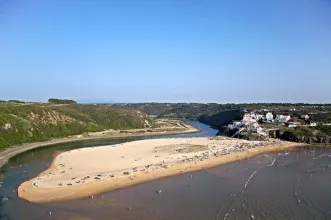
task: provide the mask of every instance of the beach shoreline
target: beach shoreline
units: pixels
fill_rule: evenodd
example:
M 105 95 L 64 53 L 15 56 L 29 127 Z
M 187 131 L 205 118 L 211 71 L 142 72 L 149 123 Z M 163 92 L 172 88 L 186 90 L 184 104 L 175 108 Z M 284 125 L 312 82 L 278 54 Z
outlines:
M 137 156 L 141 150 L 141 155 L 147 155 L 144 161 L 160 161 L 170 155 L 183 156 L 183 155 L 196 156 L 205 150 L 194 152 L 175 154 L 155 152 L 155 148 L 159 151 L 165 149 L 169 150 L 166 146 L 176 146 L 178 149 L 178 143 L 182 144 L 190 141 L 193 147 L 203 148 L 201 144 L 205 142 L 209 145 L 212 143 L 219 145 L 233 143 L 237 146 L 243 144 L 248 145 L 253 143 L 258 146 L 263 142 L 251 142 L 242 140 L 227 138 L 218 140 L 207 138 L 178 138 L 174 139 L 167 139 L 136 141 L 126 143 L 112 148 L 108 147 L 88 148 L 66 152 L 62 153 L 55 158 L 49 168 L 36 177 L 21 184 L 18 188 L 18 196 L 30 202 L 39 203 L 49 203 L 65 201 L 95 196 L 102 193 L 120 189 L 154 180 L 172 176 L 210 168 L 229 163 L 247 159 L 263 153 L 278 152 L 294 149 L 300 147 L 307 146 L 307 144 L 302 144 L 278 141 L 267 143 L 262 147 L 257 147 L 227 154 L 193 161 L 179 162 L 175 160 L 168 163 L 164 163 L 160 168 L 153 169 L 148 172 L 139 172 L 141 168 L 137 170 L 129 154 L 127 163 L 125 156 L 118 158 L 121 152 L 127 152 L 136 148 L 137 152 L 131 152 Z M 93 153 L 100 156 L 105 154 L 105 152 L 111 152 L 115 154 L 112 159 L 116 165 L 112 165 L 113 172 L 108 172 L 106 161 L 102 162 L 100 158 L 95 159 L 99 162 L 94 162 L 87 166 L 83 173 L 79 167 L 84 165 L 80 159 L 89 154 L 93 159 Z M 143 150 L 148 148 L 149 151 L 154 148 L 152 157 Z M 84 178 L 84 183 L 75 184 L 73 179 L 82 181 Z M 64 162 L 73 167 L 62 167 Z M 129 174 L 125 175 L 120 175 L 124 170 Z M 109 177 L 109 174 L 117 175 L 115 178 Z M 127 170 L 133 169 L 133 172 L 128 173 Z M 59 180 L 63 186 L 58 186 Z M 64 171 L 68 173 L 58 174 Z M 152 143 L 149 147 L 147 143 Z M 78 162 L 73 162 L 76 158 Z M 141 164 L 142 168 L 146 164 Z M 114 169 L 113 166 L 119 166 Z M 89 175 L 89 179 L 85 179 Z M 159 155 L 157 158 L 155 154 Z M 212 152 L 212 155 L 216 154 Z M 104 171 L 102 167 L 105 167 Z M 85 176 L 85 178 L 80 177 Z
M 80 136 L 82 135 L 78 135 L 67 137 L 54 139 L 42 142 L 25 143 L 25 144 L 10 147 L 0 152 L 0 168 L 6 164 L 10 158 L 23 152 L 42 147 L 46 147 L 52 145 L 65 143 L 85 141 L 88 140 L 94 140 L 107 139 L 111 140 L 116 139 L 132 138 L 137 137 L 150 137 L 161 136 L 159 137 L 170 135 L 182 134 L 197 133 L 201 131 L 197 128 L 184 122 L 181 122 L 186 125 L 186 129 L 181 130 L 167 131 L 148 132 L 134 133 L 124 133 L 113 135 L 94 135 L 103 132 L 95 132 L 95 134 L 91 133 L 90 132 L 91 136 L 85 137 Z M 132 130 L 125 130 L 129 132 Z

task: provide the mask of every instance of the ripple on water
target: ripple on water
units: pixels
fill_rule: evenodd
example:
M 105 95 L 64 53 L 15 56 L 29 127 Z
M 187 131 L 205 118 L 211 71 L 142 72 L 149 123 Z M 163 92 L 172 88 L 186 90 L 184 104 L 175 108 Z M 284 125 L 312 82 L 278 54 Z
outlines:
M 5 168 L 3 183 L 0 189 L 0 195 L 8 197 L 10 202 L 0 204 L 0 219 L 25 219 L 42 220 L 50 218 L 47 213 L 51 211 L 54 219 L 86 220 L 95 219 L 119 219 L 123 220 L 136 219 L 188 219 L 192 220 L 211 219 L 329 219 L 331 211 L 331 186 L 331 162 L 330 151 L 325 149 L 305 150 L 300 150 L 286 154 L 266 154 L 238 163 L 232 163 L 204 171 L 192 172 L 192 179 L 186 174 L 167 178 L 96 196 L 92 200 L 87 198 L 80 200 L 54 204 L 41 205 L 31 204 L 17 198 L 16 194 L 12 190 L 25 179 L 29 179 L 45 168 L 53 152 L 45 151 L 45 157 L 40 157 L 39 152 L 29 153 L 13 161 L 9 165 L 14 168 Z M 28 164 L 28 167 L 20 166 L 20 164 Z M 162 190 L 162 193 L 155 193 L 156 190 Z M 19 214 L 18 210 L 24 214 Z

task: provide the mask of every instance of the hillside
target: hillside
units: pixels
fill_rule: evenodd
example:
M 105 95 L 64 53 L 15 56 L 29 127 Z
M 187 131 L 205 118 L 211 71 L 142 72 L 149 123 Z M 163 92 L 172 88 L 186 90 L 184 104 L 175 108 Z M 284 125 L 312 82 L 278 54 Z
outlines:
M 146 113 L 146 114 L 155 116 L 163 118 L 182 118 L 186 119 L 197 120 L 202 115 L 206 115 L 210 116 L 222 111 L 229 110 L 237 108 L 234 104 L 226 104 L 206 103 L 208 104 L 200 103 L 128 103 L 124 104 L 113 104 L 114 106 L 118 106 L 130 109 L 136 109 Z
M 222 126 L 239 119 L 243 116 L 243 106 L 233 104 L 199 103 L 133 103 L 128 103 L 126 104 L 114 104 L 115 106 L 119 106 L 130 109 L 137 109 L 146 113 L 146 114 L 153 115 L 160 118 L 176 118 L 185 119 L 196 120 L 209 125 L 215 128 L 221 128 Z
M 227 103 L 229 104 L 206 103 L 156 103 L 132 103 L 112 104 L 113 106 L 117 106 L 129 109 L 134 109 L 142 111 L 149 115 L 153 115 L 157 117 L 166 118 L 180 118 L 196 120 L 213 126 L 220 127 L 226 122 L 220 121 L 221 117 L 228 113 L 222 113 L 217 117 L 217 113 L 241 109 L 243 111 L 254 112 L 264 114 L 271 111 L 274 115 L 278 114 L 291 115 L 299 117 L 303 114 L 308 114 L 311 121 L 322 124 L 331 123 L 331 104 L 318 104 L 296 103 L 249 103 L 235 104 Z M 208 116 L 215 116 L 215 117 L 206 117 Z
M 326 126 L 320 125 L 321 126 L 313 127 L 297 127 L 295 128 L 281 127 L 280 130 L 279 138 L 289 141 L 295 142 L 308 143 L 312 144 L 313 143 L 319 143 L 330 144 L 331 142 L 331 128 L 330 126 Z
M 331 143 L 331 104 L 318 104 L 296 103 L 259 103 L 223 104 L 209 103 L 205 104 L 201 103 L 136 103 L 132 104 L 128 103 L 124 104 L 115 104 L 115 106 L 119 106 L 130 109 L 137 109 L 151 115 L 161 118 L 180 118 L 196 120 L 220 130 L 219 135 L 226 135 L 231 136 L 237 132 L 227 129 L 227 125 L 234 121 L 239 121 L 242 119 L 245 112 L 253 112 L 258 114 L 265 115 L 270 111 L 275 117 L 278 115 L 289 115 L 292 119 L 288 122 L 295 123 L 299 123 L 298 128 L 287 128 L 278 135 L 272 133 L 271 136 L 291 141 L 310 143 Z M 279 128 L 279 125 L 269 124 L 264 123 L 262 126 L 271 129 Z M 302 119 L 303 115 L 307 115 L 310 119 Z M 308 127 L 315 124 L 316 127 Z M 255 139 L 258 137 L 251 136 Z
M 124 104 L 112 104 L 113 106 L 117 106 L 125 108 L 134 109 L 144 112 L 149 115 L 159 116 L 160 115 L 174 108 L 175 104 L 176 105 L 178 104 L 162 103 L 126 103 Z
M 160 115 L 160 117 L 180 118 L 184 118 L 194 120 L 199 120 L 199 118 L 203 115 L 210 116 L 218 113 L 224 111 L 231 110 L 235 108 L 234 105 L 228 104 L 227 105 L 215 104 L 212 103 L 210 104 L 190 103 L 186 104 L 178 104 L 172 109 Z
M 227 110 L 216 113 L 218 114 L 210 115 L 202 115 L 197 119 L 201 122 L 209 125 L 215 128 L 216 128 L 220 129 L 221 127 L 230 123 L 233 121 L 242 119 L 244 113 L 245 112 L 239 109 L 234 109 L 232 110 Z
M 43 141 L 55 138 L 65 137 L 71 135 L 81 134 L 85 132 L 89 132 L 100 131 L 108 129 L 124 129 L 143 128 L 152 122 L 145 114 L 136 110 L 132 110 L 111 106 L 87 105 L 76 104 L 64 105 L 28 103 L 30 104 L 8 103 L 0 103 L 0 148 L 30 142 Z

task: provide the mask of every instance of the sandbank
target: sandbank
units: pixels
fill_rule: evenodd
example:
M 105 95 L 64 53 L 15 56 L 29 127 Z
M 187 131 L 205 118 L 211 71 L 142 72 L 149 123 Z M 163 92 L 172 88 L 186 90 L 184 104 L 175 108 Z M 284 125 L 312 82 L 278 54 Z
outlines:
M 27 143 L 20 145 L 10 147 L 0 152 L 0 168 L 7 163 L 10 158 L 23 152 L 37 148 L 44 147 L 56 144 L 89 140 L 104 139 L 116 139 L 136 137 L 145 137 L 162 136 L 178 134 L 193 133 L 200 132 L 199 129 L 180 120 L 170 119 L 155 119 L 156 124 L 161 124 L 156 128 L 133 129 L 121 130 L 108 130 L 100 132 L 89 132 L 83 135 L 76 135 L 63 138 L 52 139 L 52 140 L 41 142 Z
M 18 196 L 30 202 L 41 203 L 47 203 L 70 200 L 95 196 L 101 193 L 123 188 L 161 178 L 213 167 L 223 164 L 246 159 L 257 155 L 264 152 L 270 152 L 286 150 L 305 145 L 301 144 L 281 141 L 277 140 L 261 141 L 250 141 L 221 137 L 216 138 L 171 138 L 143 140 L 128 142 L 121 144 L 98 147 L 94 147 L 72 150 L 59 154 L 53 161 L 50 167 L 36 177 L 21 184 L 18 188 Z

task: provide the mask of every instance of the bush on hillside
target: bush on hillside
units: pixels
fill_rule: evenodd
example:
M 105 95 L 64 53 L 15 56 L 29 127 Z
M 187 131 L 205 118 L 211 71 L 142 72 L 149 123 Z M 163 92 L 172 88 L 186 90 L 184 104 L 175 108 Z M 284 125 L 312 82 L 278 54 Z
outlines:
M 18 100 L 8 100 L 9 103 L 25 103 L 25 102 Z
M 90 105 L 73 104 L 69 105 L 39 104 L 18 105 L 13 103 L 2 103 L 0 106 L 0 148 L 30 142 L 45 141 L 54 138 L 58 138 L 90 132 L 101 131 L 109 129 L 123 129 L 144 128 L 146 122 L 152 123 L 148 117 L 144 114 L 134 110 L 130 110 L 117 107 Z
M 50 103 L 57 104 L 76 104 L 77 102 L 73 100 L 67 99 L 63 99 L 51 98 L 47 101 Z

